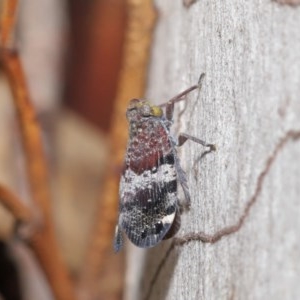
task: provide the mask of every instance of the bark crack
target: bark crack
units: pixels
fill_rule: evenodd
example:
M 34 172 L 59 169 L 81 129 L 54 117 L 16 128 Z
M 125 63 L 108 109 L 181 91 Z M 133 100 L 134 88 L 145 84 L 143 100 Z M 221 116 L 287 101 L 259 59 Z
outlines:
M 189 7 L 197 2 L 197 0 L 183 0 L 183 3 L 184 7 L 189 8 Z
M 273 0 L 271 1 L 276 2 L 281 5 L 288 5 L 294 7 L 299 6 L 300 4 L 300 0 Z
M 148 291 L 145 296 L 144 300 L 149 300 L 156 282 L 158 277 L 169 256 L 173 249 L 177 246 L 182 246 L 193 241 L 199 241 L 205 243 L 209 243 L 213 244 L 217 242 L 222 238 L 229 235 L 236 233 L 240 230 L 249 214 L 252 207 L 256 202 L 258 198 L 261 193 L 264 181 L 277 157 L 281 150 L 286 146 L 289 141 L 296 141 L 300 139 L 300 130 L 289 130 L 279 141 L 275 148 L 271 154 L 266 161 L 265 166 L 261 172 L 257 179 L 256 187 L 254 193 L 247 202 L 243 212 L 236 223 L 232 225 L 227 226 L 219 230 L 213 234 L 207 234 L 203 232 L 194 232 L 188 233 L 181 237 L 175 237 L 170 247 L 164 256 L 157 268 L 150 282 Z

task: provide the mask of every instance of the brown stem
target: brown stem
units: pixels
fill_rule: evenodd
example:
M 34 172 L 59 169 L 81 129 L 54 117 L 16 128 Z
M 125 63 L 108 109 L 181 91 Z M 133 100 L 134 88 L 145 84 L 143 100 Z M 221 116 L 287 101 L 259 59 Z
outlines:
M 30 210 L 23 204 L 21 199 L 6 187 L 0 185 L 0 201 L 11 213 L 15 218 L 17 221 L 26 223 L 30 221 L 32 217 L 31 214 Z
M 18 4 L 18 0 L 5 0 L 2 7 L 2 11 L 0 21 L 0 43 L 2 48 L 7 48 L 10 41 L 12 31 L 14 26 L 15 20 L 15 12 L 17 8 Z
M 47 167 L 42 146 L 40 129 L 33 106 L 30 101 L 29 95 L 25 80 L 24 72 L 17 53 L 7 50 L 1 50 L 1 60 L 5 71 L 8 77 L 13 95 L 13 99 L 20 128 L 21 135 L 27 163 L 27 170 L 31 191 L 33 201 L 41 214 L 43 226 L 34 231 L 28 242 L 47 277 L 51 286 L 56 299 L 66 300 L 75 299 L 74 292 L 71 281 L 68 275 L 66 267 L 63 262 L 55 236 L 50 204 L 50 193 L 48 183 Z

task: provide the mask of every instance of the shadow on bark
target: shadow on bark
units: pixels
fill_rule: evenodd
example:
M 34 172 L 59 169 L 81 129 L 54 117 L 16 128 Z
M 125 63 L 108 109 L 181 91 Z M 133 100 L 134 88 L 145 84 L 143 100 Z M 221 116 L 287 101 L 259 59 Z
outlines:
M 175 249 L 171 239 L 163 242 L 156 247 L 150 249 L 147 254 L 145 261 L 144 274 L 141 280 L 141 295 L 140 299 L 147 300 L 153 299 L 158 300 L 165 300 L 172 276 L 179 257 L 179 248 Z

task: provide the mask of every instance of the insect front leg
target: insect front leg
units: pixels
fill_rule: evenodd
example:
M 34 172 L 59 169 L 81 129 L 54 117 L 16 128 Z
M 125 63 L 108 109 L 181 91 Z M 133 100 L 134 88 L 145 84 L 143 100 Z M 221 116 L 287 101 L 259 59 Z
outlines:
M 185 133 L 180 133 L 178 139 L 178 141 L 177 146 L 181 146 L 188 140 L 190 140 L 199 144 L 203 145 L 204 147 L 208 147 L 211 149 L 208 151 L 216 151 L 216 145 L 214 144 L 210 144 L 204 141 L 193 136 L 189 135 Z
M 175 103 L 182 100 L 185 100 L 184 97 L 185 96 L 191 92 L 196 89 L 201 89 L 203 80 L 205 75 L 205 73 L 201 73 L 200 77 L 197 84 L 192 86 L 169 100 L 165 103 L 161 104 L 160 107 L 166 107 L 166 116 L 167 120 L 171 121 L 173 120 L 174 108 Z

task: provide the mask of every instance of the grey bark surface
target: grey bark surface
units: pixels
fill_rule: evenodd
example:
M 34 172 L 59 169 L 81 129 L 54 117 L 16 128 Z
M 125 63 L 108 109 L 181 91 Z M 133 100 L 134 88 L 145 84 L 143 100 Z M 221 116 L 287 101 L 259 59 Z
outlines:
M 165 242 L 147 251 L 141 277 L 139 299 L 300 299 L 300 137 L 300 7 L 285 6 L 269 0 L 242 1 L 238 0 L 198 0 L 187 9 L 180 0 L 155 1 L 159 12 L 149 76 L 148 98 L 157 103 L 162 103 L 184 89 L 196 83 L 201 73 L 206 73 L 201 92 L 195 91 L 188 96 L 188 100 L 178 104 L 175 115 L 174 134 L 185 132 L 217 145 L 217 151 L 200 158 L 205 149 L 199 145 L 189 141 L 178 150 L 182 166 L 186 170 L 192 199 L 191 209 L 183 215 L 181 228 L 177 236 L 196 239 L 187 243 L 179 239 Z M 201 232 L 211 235 L 221 231 L 224 236 L 213 243 L 200 242 Z M 130 250 L 133 258 L 136 250 Z M 131 274 L 136 281 L 138 277 Z

